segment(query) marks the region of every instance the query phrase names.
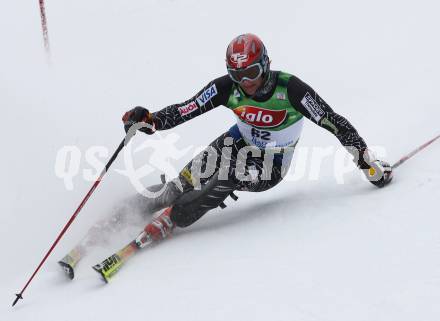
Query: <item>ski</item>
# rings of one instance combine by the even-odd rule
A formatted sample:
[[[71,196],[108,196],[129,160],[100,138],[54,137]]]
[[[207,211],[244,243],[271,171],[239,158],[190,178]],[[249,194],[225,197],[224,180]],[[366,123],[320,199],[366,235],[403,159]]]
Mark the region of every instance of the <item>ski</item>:
[[[58,262],[64,272],[69,279],[73,280],[74,278],[75,272],[74,274],[74,269],[76,265],[79,261],[81,259],[82,255],[80,248],[81,247],[77,247],[73,249],[59,261]]]
[[[72,280],[74,279],[74,267],[68,263],[62,260],[61,260],[57,262],[61,267],[64,272],[69,279]]]
[[[100,274],[103,280],[108,283],[113,276],[120,270],[123,265],[141,249],[153,242],[153,239],[144,231],[142,231],[137,238],[117,252],[110,256],[100,263],[95,265],[92,267],[96,272]]]
[[[119,251],[109,257],[100,263],[93,266],[93,269],[100,274],[103,279],[107,284],[112,277],[123,265],[127,260],[133,256],[137,249],[136,243],[133,241]]]
[[[157,217],[153,219],[135,239],[123,248],[100,263],[93,266],[92,268],[99,273],[105,282],[108,283],[113,276],[120,270],[123,265],[141,249],[152,244],[155,242],[162,240],[169,236],[175,226],[170,218],[172,207],[168,207]]]

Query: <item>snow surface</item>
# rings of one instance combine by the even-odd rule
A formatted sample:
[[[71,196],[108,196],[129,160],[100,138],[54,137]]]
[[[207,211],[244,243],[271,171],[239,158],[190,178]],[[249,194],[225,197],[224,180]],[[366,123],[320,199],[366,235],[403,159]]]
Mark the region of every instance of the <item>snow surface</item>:
[[[38,1],[5,1],[0,12],[0,102],[2,117],[0,232],[2,258],[0,268],[0,320],[174,320],[435,321],[440,320],[440,217],[437,205],[440,194],[439,141],[396,170],[394,183],[382,191],[362,180],[356,170],[344,176],[345,184],[338,184],[334,176],[332,161],[324,161],[317,180],[308,174],[297,180],[287,180],[265,194],[239,193],[239,202],[228,201],[228,209],[216,210],[166,242],[135,257],[107,286],[90,267],[129,241],[143,226],[132,226],[104,246],[96,249],[79,264],[75,281],[67,281],[55,263],[77,243],[96,220],[109,215],[136,191],[128,179],[114,170],[125,168],[120,156],[113,167],[15,308],[9,306],[91,185],[79,175],[73,178],[73,189],[69,191],[55,173],[56,154],[64,146],[77,146],[82,154],[80,170],[91,168],[84,160],[84,152],[92,146],[105,146],[111,153],[123,136],[120,115],[134,105],[145,105],[154,110],[188,98],[211,79],[225,74],[224,54],[227,43],[239,33],[254,32],[266,42],[274,68],[294,73],[315,88],[328,103],[352,122],[370,145],[384,148],[391,163],[439,132],[438,82],[440,73],[439,4],[435,1],[346,1],[218,1],[142,0],[47,1],[47,13],[52,54],[49,67],[43,50]],[[178,148],[205,146],[234,123],[234,116],[224,108],[219,108],[171,131],[179,136]],[[340,144],[332,135],[307,121],[300,144],[302,148],[337,148]],[[149,159],[147,150],[134,155],[138,166]],[[172,163],[179,169],[192,157],[188,154]],[[148,185],[159,182],[157,171],[146,179]],[[136,135],[134,144],[140,144],[150,137]]]

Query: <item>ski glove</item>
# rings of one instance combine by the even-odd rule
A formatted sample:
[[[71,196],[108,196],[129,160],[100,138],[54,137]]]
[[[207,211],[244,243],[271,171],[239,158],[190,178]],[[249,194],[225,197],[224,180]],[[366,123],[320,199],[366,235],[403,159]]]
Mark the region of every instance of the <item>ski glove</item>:
[[[393,177],[392,166],[391,168],[390,164],[384,161],[379,160],[375,160],[370,163],[371,167],[367,170],[366,175],[368,180],[374,185],[380,188],[384,187],[385,186],[390,183]]]
[[[380,188],[384,187],[392,181],[393,175],[392,168],[389,163],[377,159],[376,155],[370,150],[368,148],[363,151],[362,156],[362,160],[358,163],[358,167],[363,171],[367,179],[374,185]]]
[[[137,124],[135,123],[144,122],[152,127],[143,127],[138,130],[150,135],[155,132],[155,127],[152,114],[145,107],[138,106],[130,110],[125,113],[122,118],[124,125],[125,132],[128,132],[132,125]]]

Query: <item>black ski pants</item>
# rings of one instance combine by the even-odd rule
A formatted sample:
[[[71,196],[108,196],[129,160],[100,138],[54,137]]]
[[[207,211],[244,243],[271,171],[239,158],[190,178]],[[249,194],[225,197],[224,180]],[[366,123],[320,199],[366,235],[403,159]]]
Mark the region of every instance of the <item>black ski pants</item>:
[[[219,206],[224,207],[223,201],[229,196],[235,198],[234,191],[241,191],[258,192],[265,191],[275,186],[281,181],[288,170],[293,152],[292,146],[288,151],[284,150],[270,151],[247,145],[239,134],[236,125],[227,132],[215,139],[210,145],[183,168],[177,179],[167,182],[163,193],[154,200],[150,210],[155,211],[165,207],[173,205],[171,219],[178,227],[185,227],[191,225],[210,210]],[[147,189],[156,191],[164,187],[163,185],[155,185]]]

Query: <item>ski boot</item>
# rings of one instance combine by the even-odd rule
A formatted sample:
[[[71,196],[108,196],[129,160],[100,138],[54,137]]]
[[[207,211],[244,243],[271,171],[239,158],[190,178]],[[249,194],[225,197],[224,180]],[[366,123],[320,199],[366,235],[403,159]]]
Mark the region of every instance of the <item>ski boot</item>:
[[[107,284],[112,277],[126,262],[130,258],[141,249],[157,241],[163,240],[169,236],[176,225],[170,220],[171,208],[170,206],[160,215],[152,220],[144,229],[135,240],[131,242],[119,251],[112,255],[102,262],[94,266],[93,269],[100,274],[103,279]]]

